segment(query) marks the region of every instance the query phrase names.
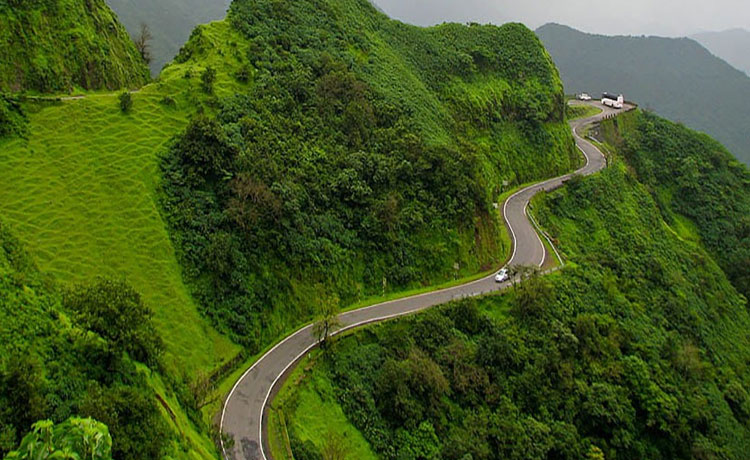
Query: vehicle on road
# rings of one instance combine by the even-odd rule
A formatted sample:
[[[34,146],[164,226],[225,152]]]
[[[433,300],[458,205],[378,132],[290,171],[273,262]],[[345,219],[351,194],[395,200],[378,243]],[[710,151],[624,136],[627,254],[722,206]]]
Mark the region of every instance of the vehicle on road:
[[[603,105],[617,109],[622,109],[624,105],[624,97],[622,94],[616,95],[604,92],[602,96],[601,102]]]
[[[591,101],[592,99],[592,97],[587,93],[582,93],[578,95],[578,99],[582,101]]]
[[[495,282],[500,283],[505,281],[509,279],[509,272],[507,268],[503,268],[496,274],[495,278]]]

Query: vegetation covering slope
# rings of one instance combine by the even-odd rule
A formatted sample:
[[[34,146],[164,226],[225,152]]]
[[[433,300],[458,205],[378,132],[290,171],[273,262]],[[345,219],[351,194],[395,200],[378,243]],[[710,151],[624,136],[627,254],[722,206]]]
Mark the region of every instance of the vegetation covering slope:
[[[418,286],[488,269],[505,256],[498,238],[501,222],[492,204],[503,190],[503,182],[517,184],[571,170],[579,160],[564,120],[563,90],[555,69],[535,35],[517,23],[501,27],[446,25],[426,30],[402,24],[384,17],[366,0],[285,1],[234,1],[227,20],[246,38],[236,50],[250,60],[237,76],[251,80],[248,89],[233,97],[220,99],[218,117],[197,118],[174,145],[163,164],[166,197],[164,205],[188,278],[206,314],[240,343],[255,351],[316,312],[311,299],[334,293],[345,305],[383,292]],[[200,29],[177,57],[177,63],[206,51]]]
[[[223,19],[231,1],[227,0],[106,0],[107,4],[117,13],[118,17],[133,37],[139,37],[142,23],[148,25],[153,37],[150,43],[152,58],[150,66],[152,76],[157,77],[164,66],[173,60],[181,48],[187,41],[191,33],[196,26],[218,20]]]
[[[55,283],[41,275],[15,238],[10,235],[5,225],[0,222],[0,456],[15,447],[34,422],[48,418],[60,423],[72,415],[93,417],[107,425],[114,440],[113,456],[122,459],[157,459],[168,441],[166,428],[153,394],[146,381],[147,370],[135,360],[158,367],[162,345],[151,320],[151,312],[143,304],[139,295],[125,283],[102,280],[94,280],[61,293]]]
[[[554,236],[570,264],[560,273],[547,278],[532,278],[503,295],[466,301],[410,318],[379,326],[339,339],[312,372],[314,386],[305,383],[284,409],[295,460],[323,458],[321,452],[339,449],[357,438],[308,438],[297,432],[298,405],[316,395],[327,405],[339,405],[381,458],[408,459],[570,459],[745,458],[750,436],[750,370],[748,364],[750,316],[745,298],[735,290],[722,271],[701,247],[682,240],[664,221],[658,205],[649,192],[621,162],[616,162],[599,176],[571,181],[567,187],[535,201],[535,212],[544,227]]]
[[[0,91],[21,91],[60,92],[69,91],[76,87],[87,89],[114,89],[126,87],[139,87],[148,81],[148,70],[124,28],[103,0],[0,0],[0,54],[3,58],[0,62]]]
[[[154,313],[153,322],[165,345],[158,371],[147,376],[151,400],[159,394],[162,415],[170,430],[163,445],[163,454],[176,459],[214,458],[217,452],[208,434],[212,413],[203,419],[199,410],[213,396],[197,396],[209,378],[217,379],[240,358],[241,348],[219,333],[201,316],[186,286],[158,205],[159,159],[172,137],[186,127],[189,118],[199,111],[211,112],[212,99],[235,92],[234,87],[244,86],[233,75],[241,66],[232,47],[240,38],[225,21],[202,27],[202,39],[208,44],[206,53],[166,69],[157,81],[132,94],[133,105],[128,113],[122,113],[118,100],[120,93],[84,93],[84,98],[57,102],[9,101],[11,117],[20,118],[25,135],[0,136],[0,174],[4,178],[0,193],[0,214],[27,248],[40,268],[63,287],[86,283],[98,276],[127,280],[141,295],[144,303]],[[215,95],[206,95],[201,89],[201,75],[206,66],[216,69]],[[81,390],[73,388],[70,397],[76,397]]]
[[[750,47],[750,31],[743,29],[733,29],[719,32],[706,32],[693,35],[690,37],[700,43],[715,55],[721,58],[736,68],[750,75],[750,57],[747,52]]]
[[[711,138],[647,113],[636,112],[606,123],[602,126],[601,137],[617,148],[633,168],[639,180],[648,186],[669,224],[688,239],[698,240],[707,248],[722,267],[735,286],[746,298],[750,298],[750,171],[738,162],[719,144]]]
[[[589,92],[594,96],[604,91],[621,92],[629,99],[674,121],[684,122],[690,127],[706,132],[721,142],[745,164],[750,164],[750,139],[747,135],[750,130],[750,77],[713,55],[693,40],[652,37],[611,37],[586,34],[564,26],[551,24],[538,28],[537,32],[559,68],[567,93]]]

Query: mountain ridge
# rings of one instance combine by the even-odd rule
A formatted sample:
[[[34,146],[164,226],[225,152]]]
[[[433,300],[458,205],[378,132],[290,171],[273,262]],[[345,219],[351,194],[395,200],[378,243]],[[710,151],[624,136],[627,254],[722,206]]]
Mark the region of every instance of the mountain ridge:
[[[747,135],[750,130],[750,77],[712,54],[697,42],[688,38],[609,36],[589,34],[558,24],[550,24],[540,27],[537,32],[558,66],[568,93],[589,92],[595,94],[606,91],[622,92],[629,100],[637,100],[641,106],[653,110],[666,117],[712,135],[746,164],[750,164],[750,140]]]

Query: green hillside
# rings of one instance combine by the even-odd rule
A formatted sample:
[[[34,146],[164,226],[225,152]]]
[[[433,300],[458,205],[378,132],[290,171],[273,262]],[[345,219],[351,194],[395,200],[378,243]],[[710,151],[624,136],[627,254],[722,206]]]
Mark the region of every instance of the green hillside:
[[[337,340],[331,350],[297,372],[274,407],[283,416],[295,459],[322,458],[320,453],[356,449],[387,459],[480,459],[503,458],[544,459],[745,458],[750,436],[750,369],[748,365],[750,316],[746,298],[740,295],[706,249],[689,237],[687,218],[681,227],[628,166],[616,158],[601,175],[570,181],[565,188],[534,200],[534,212],[569,262],[557,275],[533,278],[501,295],[461,302],[410,318],[368,328]],[[649,115],[634,114],[641,122],[672,130],[676,144],[706,145],[706,138]],[[662,144],[662,156],[649,158],[649,165],[679,177],[685,173],[670,167],[670,147]],[[693,184],[696,189],[716,191],[727,178],[708,176]],[[728,225],[732,218],[721,212],[703,217],[717,226]],[[644,126],[622,121],[640,132]],[[745,177],[748,170],[733,162]],[[324,421],[313,414],[331,414]],[[657,138],[670,139],[663,130]]]
[[[126,280],[140,295],[145,305],[153,311],[153,322],[165,346],[157,372],[146,373],[152,400],[158,393],[164,402],[160,412],[170,429],[161,450],[172,458],[215,458],[215,447],[208,435],[212,413],[204,419],[197,407],[205,402],[196,399],[191,389],[211,375],[218,378],[242,356],[241,348],[219,333],[203,318],[182,279],[182,272],[160,212],[158,193],[159,176],[158,163],[172,137],[185,128],[189,119],[198,111],[210,112],[214,95],[205,95],[200,88],[200,75],[208,64],[217,70],[215,95],[229,95],[240,85],[233,73],[241,67],[230,48],[239,38],[225,22],[202,26],[203,41],[211,46],[200,58],[172,66],[155,82],[132,94],[133,106],[127,114],[121,111],[118,100],[120,93],[83,93],[83,98],[53,102],[26,101],[20,105],[11,99],[8,112],[13,119],[19,119],[24,136],[0,136],[0,174],[5,178],[0,191],[0,216],[13,230],[42,271],[64,287],[89,282],[98,276]],[[124,457],[152,459],[150,455]],[[72,389],[70,399],[81,390]],[[114,437],[115,451],[119,440]]]
[[[648,187],[661,210],[667,223],[686,239],[698,241],[708,249],[740,293],[750,299],[750,171],[736,160],[715,140],[650,114],[638,112],[604,124],[600,136],[618,149],[632,167],[640,181]]]
[[[171,458],[213,458],[216,453],[210,434],[215,401],[210,389],[238,366],[242,359],[312,317],[311,292],[337,292],[345,305],[368,297],[474,274],[500,263],[508,249],[499,233],[500,221],[491,203],[513,185],[571,170],[579,160],[564,122],[563,89],[555,70],[534,34],[521,26],[491,27],[446,26],[423,30],[390,21],[366,2],[328,1],[318,15],[310,15],[311,5],[299,3],[277,11],[270,4],[238,2],[229,20],[198,27],[175,63],[168,66],[156,81],[131,94],[132,108],[121,111],[118,93],[78,91],[80,98],[46,101],[2,99],[3,132],[0,136],[0,172],[7,186],[0,188],[0,213],[40,267],[62,290],[103,276],[128,282],[153,314],[153,324],[165,347],[157,366],[150,370],[139,364],[139,391],[157,401],[166,432],[157,448]],[[192,215],[178,197],[184,191],[186,200],[208,200],[194,209],[195,223],[226,202],[230,185],[240,191],[236,201],[239,221],[229,220],[220,209],[217,222],[204,222],[213,246],[208,253],[192,252],[193,237],[204,251],[203,236],[181,226]],[[222,170],[220,181],[213,176],[213,152],[241,150],[245,159]],[[228,283],[224,244],[239,239],[243,242],[230,267],[239,275]],[[195,183],[178,184],[185,155],[196,155]],[[278,222],[263,227],[275,215],[255,212],[254,201],[273,205],[281,195]],[[275,237],[279,248],[260,258],[267,245],[248,251],[248,244]],[[8,449],[30,426],[24,418],[5,445]],[[62,422],[69,413],[36,411],[32,415]],[[84,396],[81,383],[64,398],[78,402]],[[231,335],[243,348],[216,332],[212,324]],[[124,450],[112,426],[114,452]],[[238,283],[238,296],[218,297]],[[211,190],[180,189],[208,184],[217,186]],[[217,264],[218,272],[205,272],[205,263]],[[154,458],[144,453],[114,458]],[[255,183],[261,173],[268,186]],[[199,265],[195,259],[211,254]]]
[[[536,36],[522,25],[510,24],[503,27],[448,25],[423,29],[392,21],[365,0],[312,2],[234,1],[227,20],[246,38],[235,50],[250,59],[244,71],[250,81],[248,89],[218,102],[218,116],[194,119],[163,161],[166,214],[188,279],[204,311],[220,329],[251,350],[259,350],[285,332],[315,315],[314,301],[322,292],[338,296],[343,306],[394,291],[422,287],[481,272],[501,263],[507,251],[500,238],[501,219],[492,205],[507,187],[573,170],[580,160],[564,119],[564,96],[558,74]],[[197,32],[176,59],[178,63],[204,52],[206,45]]]
[[[113,454],[115,458],[157,458],[169,442],[166,425],[147,380],[150,370],[136,359],[157,368],[161,345],[150,318],[151,314],[134,291],[124,283],[96,280],[61,293],[56,284],[38,271],[20,244],[9,232],[5,224],[0,223],[0,457],[14,448],[33,423],[43,418],[63,421],[72,415],[93,417],[105,423],[114,439]]]
[[[0,91],[68,92],[77,87],[87,89],[114,89],[126,87],[133,88],[139,87],[148,81],[148,70],[126,31],[103,0],[0,0],[0,74]]]
[[[707,133],[722,143],[745,164],[750,164],[750,115],[750,77],[712,54],[693,40],[652,37],[612,37],[586,34],[564,26],[550,24],[537,29],[537,34],[543,41],[558,67],[568,93],[588,92],[595,96],[604,91],[623,93],[628,99],[673,121],[684,123],[690,127]]]

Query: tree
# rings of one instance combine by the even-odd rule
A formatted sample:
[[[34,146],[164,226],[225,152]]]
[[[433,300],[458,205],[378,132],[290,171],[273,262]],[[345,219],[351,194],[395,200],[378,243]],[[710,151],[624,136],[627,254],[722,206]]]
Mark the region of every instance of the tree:
[[[202,90],[207,94],[212,94],[214,90],[214,85],[216,78],[216,71],[212,66],[208,66],[203,73],[201,77],[201,82]]]
[[[107,426],[90,418],[84,419],[72,417],[63,423],[55,425],[49,420],[40,421],[34,424],[32,431],[23,438],[18,450],[11,452],[6,456],[6,460],[30,460],[61,459],[112,460],[112,440]]]
[[[153,366],[158,363],[158,359],[163,349],[163,345],[152,321],[153,313],[143,302],[139,293],[124,281],[115,281],[102,278],[91,284],[78,286],[64,295],[64,303],[68,310],[73,312],[75,322],[84,328],[95,332],[112,343],[117,351],[129,353],[134,359]]]
[[[120,108],[123,113],[127,113],[131,110],[133,105],[132,96],[129,91],[125,91],[119,95],[119,100]]]
[[[144,21],[140,26],[139,34],[134,38],[134,42],[136,47],[142,58],[146,64],[150,64],[153,58],[151,50],[151,43],[153,36],[148,25]]]
[[[338,316],[340,312],[339,299],[335,294],[327,294],[323,293],[323,288],[319,286],[317,289],[320,295],[318,297],[320,300],[318,307],[318,314],[317,319],[313,327],[313,333],[324,349],[327,347],[329,338],[332,332],[341,325]]]

